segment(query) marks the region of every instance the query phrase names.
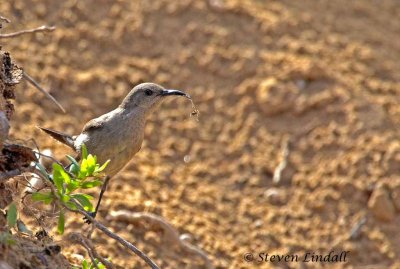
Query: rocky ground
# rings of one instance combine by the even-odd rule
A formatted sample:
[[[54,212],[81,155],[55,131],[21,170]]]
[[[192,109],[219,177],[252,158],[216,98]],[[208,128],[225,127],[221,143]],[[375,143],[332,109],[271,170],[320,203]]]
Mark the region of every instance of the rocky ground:
[[[112,181],[98,219],[146,252],[163,268],[204,268],[201,259],[168,252],[169,244],[160,240],[157,231],[148,232],[145,225],[134,225],[110,219],[110,213],[119,210],[152,212],[162,216],[183,234],[189,234],[193,242],[208,254],[216,268],[368,268],[400,268],[400,168],[399,122],[400,54],[400,7],[397,0],[343,1],[270,1],[240,0],[126,1],[92,0],[84,1],[16,0],[1,2],[0,13],[12,20],[3,33],[47,24],[57,26],[57,31],[1,40],[2,48],[11,52],[15,61],[53,94],[69,112],[64,115],[49,101],[26,83],[18,86],[11,132],[14,139],[34,139],[41,148],[51,148],[59,159],[70,151],[35,128],[37,124],[75,134],[79,133],[85,121],[115,108],[133,85],[143,81],[153,81],[171,88],[183,89],[191,94],[200,113],[199,122],[190,117],[191,105],[186,99],[175,99],[163,105],[163,110],[152,116],[147,128],[145,144],[125,170]],[[245,253],[291,254],[303,255],[307,252],[326,253],[350,251],[346,264],[247,262],[242,258]],[[95,232],[94,239],[98,251],[122,268],[146,268],[138,259],[102,235]],[[84,250],[56,238],[69,262],[76,262],[77,254],[86,255]],[[278,180],[273,181],[275,170],[284,159],[284,148],[287,152],[287,164]],[[71,215],[70,230],[85,226],[80,219]]]

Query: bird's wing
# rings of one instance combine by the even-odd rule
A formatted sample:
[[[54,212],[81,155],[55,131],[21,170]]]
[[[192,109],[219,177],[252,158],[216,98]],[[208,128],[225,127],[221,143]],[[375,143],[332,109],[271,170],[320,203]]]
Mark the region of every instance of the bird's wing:
[[[104,125],[104,121],[100,121],[96,119],[93,119],[88,122],[87,122],[83,128],[82,133],[85,132],[93,130],[100,128]]]

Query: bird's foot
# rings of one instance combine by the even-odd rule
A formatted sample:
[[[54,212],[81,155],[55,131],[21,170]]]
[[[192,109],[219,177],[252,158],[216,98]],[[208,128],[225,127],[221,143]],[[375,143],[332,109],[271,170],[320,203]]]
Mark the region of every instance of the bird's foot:
[[[95,218],[97,213],[98,212],[87,212],[87,214],[91,216],[93,218]],[[86,224],[90,224],[92,223],[86,216],[84,217],[83,218],[83,219]]]

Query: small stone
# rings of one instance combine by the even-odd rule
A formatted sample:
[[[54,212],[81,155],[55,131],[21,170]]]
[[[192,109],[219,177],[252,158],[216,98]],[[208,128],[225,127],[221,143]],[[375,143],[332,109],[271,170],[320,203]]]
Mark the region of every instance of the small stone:
[[[280,190],[276,188],[271,188],[267,190],[266,190],[264,194],[265,197],[267,198],[268,202],[274,205],[282,205],[286,203],[285,198],[281,190]]]
[[[298,90],[304,90],[306,86],[307,85],[305,80],[301,79],[297,80],[295,82],[296,86],[300,89]]]
[[[400,186],[397,186],[393,189],[392,194],[392,198],[394,206],[399,213],[400,211]]]
[[[373,192],[368,202],[368,206],[372,212],[375,217],[383,221],[390,221],[394,219],[395,215],[395,208],[393,203],[390,198],[388,191],[382,186],[378,186]]]
[[[185,163],[189,163],[191,160],[191,156],[189,155],[185,155],[184,157],[184,161]]]
[[[188,233],[185,233],[179,236],[179,238],[180,240],[188,242],[193,242],[193,237],[192,235]]]
[[[259,219],[254,222],[254,226],[257,228],[259,228],[263,226],[263,221],[260,219]]]

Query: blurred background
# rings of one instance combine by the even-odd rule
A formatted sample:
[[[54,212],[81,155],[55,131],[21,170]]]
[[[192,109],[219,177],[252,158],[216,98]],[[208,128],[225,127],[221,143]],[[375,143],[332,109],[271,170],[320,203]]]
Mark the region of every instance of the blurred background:
[[[400,95],[400,6],[398,0],[322,1],[198,0],[167,1],[55,0],[7,0],[1,2],[0,13],[13,21],[2,32],[10,32],[46,24],[58,27],[53,33],[40,33],[1,40],[3,49],[10,51],[15,61],[54,95],[68,112],[63,115],[54,105],[25,82],[18,87],[12,129],[14,139],[34,138],[41,148],[50,148],[60,160],[71,151],[34,128],[38,125],[75,134],[80,132],[85,122],[116,107],[133,86],[143,81],[152,81],[169,88],[182,89],[191,95],[200,113],[199,122],[189,116],[192,110],[190,101],[180,98],[168,101],[158,113],[152,116],[147,126],[145,143],[133,161],[111,182],[98,219],[149,254],[161,268],[205,268],[201,261],[178,254],[171,258],[156,232],[146,232],[146,228],[111,220],[107,217],[112,210],[146,211],[162,216],[183,234],[189,234],[194,244],[204,250],[217,268],[368,268],[400,268],[400,174],[399,109]],[[327,264],[313,263],[248,263],[243,260],[244,253],[301,254],[306,252],[327,253],[331,251],[350,251],[346,263]],[[145,268],[141,262],[114,242],[95,232],[93,239],[102,255],[108,256],[122,268]],[[65,244],[62,251],[67,258],[86,251]],[[82,220],[73,216],[71,229],[82,227]]]

